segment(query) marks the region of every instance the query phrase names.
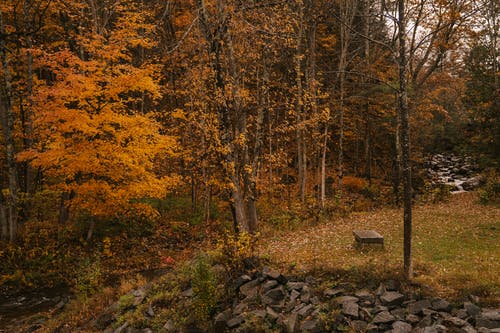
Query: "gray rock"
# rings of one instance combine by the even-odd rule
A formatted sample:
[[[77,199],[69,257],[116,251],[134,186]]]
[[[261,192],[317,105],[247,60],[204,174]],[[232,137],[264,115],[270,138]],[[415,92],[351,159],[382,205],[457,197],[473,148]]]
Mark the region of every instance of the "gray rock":
[[[365,332],[367,328],[368,325],[367,322],[360,320],[355,320],[350,323],[350,325],[351,327],[354,332],[354,333],[358,333]]]
[[[468,317],[467,311],[464,309],[453,309],[453,311],[451,313],[452,315],[461,319],[464,319]]]
[[[418,323],[420,321],[420,317],[419,317],[416,315],[410,314],[405,317],[405,321],[410,322],[408,323],[414,324]]]
[[[307,320],[302,323],[300,327],[301,332],[321,332],[321,327],[320,329],[319,321],[316,319],[310,319],[312,320]]]
[[[333,289],[328,289],[323,292],[323,296],[324,295],[328,297],[334,297],[339,295],[345,292],[343,288],[335,288]]]
[[[192,297],[194,294],[193,288],[190,288],[186,290],[181,293],[181,296],[184,297]]]
[[[438,312],[431,309],[425,308],[423,308],[422,311],[421,311],[424,316],[437,316],[439,313]]]
[[[287,333],[295,333],[297,328],[297,313],[291,313],[284,321],[284,323],[286,330]]]
[[[500,333],[500,328],[493,328],[495,329],[491,329],[490,332],[491,333]]]
[[[262,310],[256,309],[258,310],[254,310],[250,312],[250,316],[251,315],[258,318],[265,318],[267,313],[267,311],[266,310]]]
[[[448,331],[447,327],[439,324],[438,324],[434,325],[434,326],[438,332],[446,332]]]
[[[146,313],[146,315],[150,317],[154,317],[155,314],[153,309],[151,305],[149,305],[148,308],[145,313]]]
[[[472,327],[473,326],[468,325],[461,328],[465,333],[477,333],[477,330]]]
[[[450,311],[451,307],[451,304],[443,299],[441,298],[436,298],[432,300],[432,310],[439,311]]]
[[[115,333],[120,333],[125,331],[125,330],[129,325],[129,324],[126,320],[125,323],[124,323],[112,332]]]
[[[448,326],[462,327],[468,324],[466,321],[457,317],[452,317],[444,319],[443,323]]]
[[[273,320],[274,320],[278,319],[279,315],[279,314],[270,307],[266,307],[266,312],[267,316]]]
[[[386,290],[391,291],[395,291],[399,290],[400,286],[400,282],[395,280],[389,280],[384,283],[386,288]]]
[[[437,329],[433,326],[426,326],[428,327],[424,327],[421,332],[424,333],[439,333]]]
[[[391,314],[394,315],[397,320],[403,320],[405,319],[405,315],[406,313],[405,309],[401,308],[397,308],[390,311]]]
[[[311,303],[315,305],[320,304],[320,300],[319,299],[317,296],[315,296],[311,298],[310,301]]]
[[[272,289],[268,291],[263,295],[262,296],[262,302],[265,304],[273,306],[282,307],[284,306],[285,299],[286,295],[286,293],[282,285],[281,285],[276,288]]]
[[[382,282],[377,289],[376,292],[376,293],[377,296],[381,296],[387,292],[387,290],[384,284]]]
[[[105,312],[98,317],[95,322],[94,325],[97,329],[102,330],[109,326],[110,325],[116,320],[116,316],[114,313],[110,312]]]
[[[313,310],[313,305],[311,304],[310,304],[303,306],[301,309],[296,312],[298,315],[304,318],[305,317]]]
[[[379,332],[378,326],[374,324],[368,324],[366,328],[366,333],[375,333]]]
[[[480,298],[478,296],[471,294],[469,296],[469,300],[474,303],[477,304],[481,303],[480,302]]]
[[[483,327],[491,329],[495,329],[500,328],[500,312],[496,310],[490,310],[486,309],[481,312],[481,314],[476,317],[476,327]]]
[[[489,329],[484,327],[480,327],[479,329],[478,327],[478,333],[489,333],[492,331]],[[500,331],[498,332],[500,333]]]
[[[260,282],[257,280],[252,280],[240,286],[240,293],[247,297],[253,297],[257,294]]]
[[[462,184],[463,189],[467,191],[470,191],[475,189],[480,186],[483,181],[483,178],[479,176],[475,177],[474,177],[466,181]]]
[[[297,300],[300,295],[300,293],[296,290],[292,290],[292,292],[290,294],[290,301],[295,302],[293,301]]]
[[[439,316],[444,319],[448,319],[447,318],[453,317],[450,313],[446,312],[438,312]]]
[[[375,314],[383,311],[389,311],[388,307],[380,305],[377,305],[373,310],[374,315]]]
[[[226,324],[228,328],[234,328],[240,325],[244,322],[244,317],[241,315],[239,315],[227,321]]]
[[[287,279],[279,272],[268,267],[264,267],[262,273],[264,277],[267,277],[276,280],[280,283],[283,284],[287,283]]]
[[[422,300],[414,302],[408,304],[407,309],[408,313],[411,314],[418,314],[422,313],[422,310],[430,308],[432,306],[431,302],[427,299],[423,299],[425,300]]]
[[[168,332],[173,332],[175,331],[175,327],[174,323],[171,319],[167,321],[163,327],[163,329],[167,331]],[[224,323],[225,325],[225,320]]]
[[[265,292],[277,286],[278,284],[279,283],[275,280],[267,280],[262,286],[262,290]]]
[[[131,291],[131,293],[134,297],[133,306],[137,306],[141,304],[145,298],[147,294],[145,288],[142,288],[142,287],[135,290]]]
[[[335,298],[334,302],[340,305],[347,302],[358,302],[359,299],[357,297],[349,296],[342,296]]]
[[[242,286],[244,284],[252,280],[252,278],[248,275],[242,275],[236,279],[233,284],[234,289],[236,289],[236,290]]]
[[[302,302],[306,302],[306,303],[310,301],[311,296],[311,292],[310,288],[307,285],[302,288],[302,289],[300,298]]]
[[[373,302],[374,298],[374,295],[369,291],[365,289],[361,289],[363,290],[357,290],[359,291],[355,292],[355,296],[359,298],[360,300],[364,301],[368,301]]]
[[[382,304],[387,305],[399,305],[403,302],[404,298],[404,295],[398,292],[392,291],[387,291],[381,296],[380,297]]]
[[[419,323],[417,325],[418,327],[423,328],[428,327],[432,325],[432,320],[431,316],[425,316],[425,317],[421,319]]]
[[[305,285],[305,283],[303,282],[288,282],[286,285],[287,289],[290,290],[301,290]]]
[[[481,308],[474,304],[470,302],[464,302],[464,308],[468,315],[474,317],[480,314],[481,310]]]
[[[231,311],[232,310],[228,309],[216,315],[214,322],[214,333],[221,333],[225,332],[227,319],[228,320],[231,315]],[[173,325],[172,327],[172,331],[174,331]],[[168,322],[172,322],[171,320]]]
[[[381,311],[383,312],[380,312],[373,318],[372,322],[376,324],[381,324],[390,323],[394,322],[396,318],[390,313],[387,311]]]
[[[233,311],[233,315],[237,316],[248,310],[248,304],[247,304],[243,302],[236,305]]]
[[[412,327],[410,324],[403,321],[397,321],[392,324],[393,329],[393,333],[409,333],[412,331]]]
[[[343,314],[351,317],[357,319],[359,316],[359,305],[353,302],[346,302],[342,304],[342,312]]]

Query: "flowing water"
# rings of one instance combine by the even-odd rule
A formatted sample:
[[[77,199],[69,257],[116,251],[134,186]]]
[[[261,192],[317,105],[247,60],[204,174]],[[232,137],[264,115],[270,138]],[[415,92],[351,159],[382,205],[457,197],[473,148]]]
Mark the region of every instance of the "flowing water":
[[[0,333],[29,332],[36,330],[48,317],[52,313],[60,311],[69,301],[73,295],[68,287],[62,286],[53,288],[20,294],[13,296],[4,296],[0,295]],[[166,273],[170,269],[152,269],[139,272],[148,282],[156,279]],[[116,282],[120,280],[120,276],[112,276],[106,283],[106,285],[116,285]]]

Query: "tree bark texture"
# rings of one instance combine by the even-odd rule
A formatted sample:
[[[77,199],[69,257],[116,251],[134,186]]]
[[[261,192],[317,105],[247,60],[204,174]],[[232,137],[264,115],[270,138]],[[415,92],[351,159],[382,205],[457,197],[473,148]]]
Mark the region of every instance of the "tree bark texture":
[[[405,5],[405,0],[398,0],[398,12],[399,16],[398,21],[399,61],[399,81],[398,104],[398,111],[400,116],[401,126],[401,139],[403,190],[404,214],[404,268],[406,279],[412,279],[413,275],[412,254],[412,193],[411,172],[410,157],[409,114],[408,98],[407,75],[408,66],[406,50],[406,28]]]

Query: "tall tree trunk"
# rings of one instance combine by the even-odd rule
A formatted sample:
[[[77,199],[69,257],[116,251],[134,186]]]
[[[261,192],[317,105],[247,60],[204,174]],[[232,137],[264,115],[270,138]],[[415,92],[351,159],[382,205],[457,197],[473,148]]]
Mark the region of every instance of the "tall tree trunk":
[[[25,31],[25,38],[27,49],[26,53],[27,73],[26,87],[27,99],[27,105],[24,114],[23,128],[24,134],[24,149],[29,149],[32,147],[33,139],[33,116],[32,112],[33,104],[32,98],[33,92],[33,58],[31,50],[33,46],[32,39],[30,33],[32,29],[30,21],[31,17],[30,12],[31,8],[29,0],[25,0],[23,4],[24,9]],[[28,194],[32,194],[34,189],[33,176],[33,171],[28,162],[24,167],[24,187],[23,191]]]
[[[0,120],[2,128],[5,147],[5,158],[7,166],[9,195],[7,200],[9,229],[9,241],[14,242],[17,235],[17,222],[18,187],[18,181],[15,157],[14,136],[14,115],[11,102],[12,90],[9,63],[5,38],[0,39],[0,57],[3,69],[2,86],[0,89]],[[1,9],[0,12],[0,34],[6,36]]]
[[[321,207],[323,208],[325,207],[326,197],[326,158],[328,139],[328,128],[329,122],[327,118],[323,134],[323,142],[321,156]]]
[[[69,219],[69,208],[67,204],[71,197],[70,193],[66,191],[64,191],[61,195],[60,203],[59,208],[59,215],[58,220],[59,224],[66,224]]]
[[[371,122],[368,113],[369,104],[367,103],[366,102],[365,109],[366,114],[365,117],[365,176],[369,181],[371,184],[372,170],[372,163],[371,148],[372,150],[371,143]]]
[[[87,232],[86,241],[89,242],[92,238],[94,232],[95,226],[95,220],[93,217],[92,220],[90,222],[89,227]]]
[[[7,214],[7,208],[4,196],[2,191],[0,191],[0,240],[7,240],[9,236],[9,228]]]
[[[352,25],[357,8],[357,0],[342,0],[340,3],[340,16],[342,21],[340,24],[340,53],[338,69],[339,93],[339,124],[338,163],[337,167],[338,171],[338,186],[339,194],[342,194],[342,183],[344,171],[343,165],[344,143],[344,109],[345,87],[345,77],[346,73],[348,51],[351,40],[351,30],[349,29]]]
[[[302,47],[304,31],[304,12],[303,3],[299,3],[299,29],[297,37],[295,60],[296,82],[296,100],[295,107],[297,126],[296,132],[297,146],[297,160],[298,172],[299,196],[302,203],[305,203],[307,179],[307,157],[304,131],[303,116],[304,107],[302,77],[303,73],[302,72],[303,46]]]
[[[398,111],[400,115],[401,127],[401,140],[402,162],[404,212],[404,268],[406,279],[412,279],[413,275],[412,254],[412,191],[411,176],[410,153],[409,116],[407,81],[407,71],[408,65],[406,51],[406,28],[405,5],[405,0],[398,0],[398,29],[399,51],[399,76]]]

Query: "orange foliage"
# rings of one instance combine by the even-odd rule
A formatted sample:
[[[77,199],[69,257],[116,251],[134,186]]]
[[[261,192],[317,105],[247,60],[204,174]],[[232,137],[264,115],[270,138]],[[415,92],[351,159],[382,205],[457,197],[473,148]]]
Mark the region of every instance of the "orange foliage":
[[[368,184],[366,180],[364,179],[352,176],[344,176],[342,182],[344,187],[348,190],[354,192],[359,192],[365,188],[366,188]]]

